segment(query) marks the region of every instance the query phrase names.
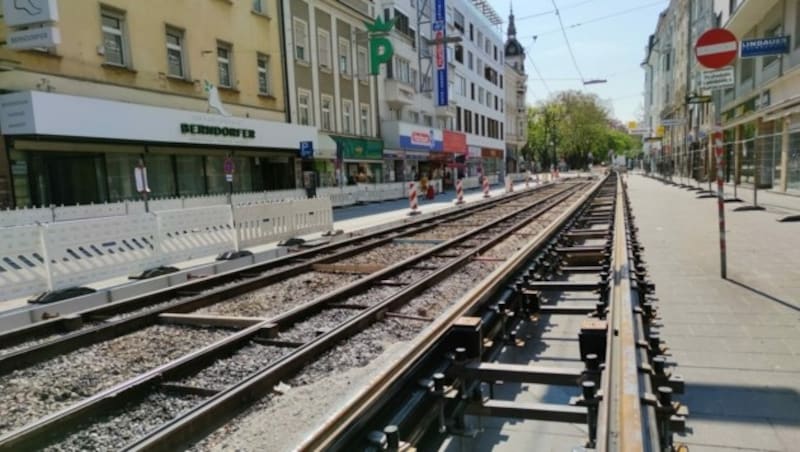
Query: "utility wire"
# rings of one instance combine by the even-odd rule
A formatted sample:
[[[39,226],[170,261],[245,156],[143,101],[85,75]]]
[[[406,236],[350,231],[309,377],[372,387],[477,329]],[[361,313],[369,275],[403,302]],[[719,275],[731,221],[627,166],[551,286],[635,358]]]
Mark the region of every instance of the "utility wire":
[[[549,97],[552,93],[550,89],[538,68],[534,61],[530,55],[530,52],[526,51],[526,55],[534,70],[538,77],[538,80],[541,81]]]
[[[657,1],[613,13],[603,16],[596,17],[583,22],[574,23],[565,28],[571,29],[597,22],[613,18],[658,5],[663,5],[666,0],[659,0]],[[561,31],[561,28],[557,29],[553,29],[540,32],[535,35],[531,35],[524,37],[524,39],[554,33]]]
[[[550,10],[523,16],[514,19],[517,21],[519,21],[537,17],[548,15],[557,11],[555,10]],[[576,7],[582,5],[595,1],[596,0],[586,0],[568,5],[562,7],[562,10],[571,9]]]
[[[562,19],[555,0],[551,0],[552,3],[555,10],[555,14],[558,19],[558,21],[570,55],[574,66],[577,72],[580,77],[581,81],[585,83],[584,77],[579,67],[566,32]]]

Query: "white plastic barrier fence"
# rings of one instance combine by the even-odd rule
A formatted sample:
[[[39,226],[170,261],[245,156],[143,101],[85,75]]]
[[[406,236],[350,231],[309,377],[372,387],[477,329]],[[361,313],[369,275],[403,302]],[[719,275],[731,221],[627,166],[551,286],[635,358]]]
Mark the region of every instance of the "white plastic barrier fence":
[[[69,221],[47,224],[0,228],[0,300],[12,299],[47,291],[139,273],[145,269],[214,255],[225,251],[274,242],[288,237],[331,230],[333,222],[330,199],[308,199],[281,203],[265,203],[231,207],[227,205],[126,215],[87,220]]]
[[[145,206],[142,200],[109,203],[66,206],[55,206],[35,208],[25,208],[0,211],[0,227],[18,226],[29,224],[88,219],[145,213]],[[153,212],[179,209],[227,205],[229,201],[227,195],[204,195],[191,197],[150,199],[148,203],[149,210]],[[271,191],[237,193],[233,194],[232,199],[233,204],[244,204],[270,202],[280,202],[307,199],[305,189],[292,189]]]
[[[467,177],[462,179],[463,188],[466,189],[470,189],[477,188],[481,187],[481,181],[479,177],[478,176],[474,176],[472,177]]]

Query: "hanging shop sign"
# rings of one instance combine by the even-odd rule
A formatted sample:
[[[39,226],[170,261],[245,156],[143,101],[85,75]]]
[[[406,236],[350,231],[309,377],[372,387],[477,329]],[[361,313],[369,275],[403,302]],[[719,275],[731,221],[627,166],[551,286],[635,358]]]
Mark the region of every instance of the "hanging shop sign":
[[[437,42],[435,50],[435,62],[437,86],[437,106],[445,106],[449,105],[448,92],[447,58],[447,47],[445,43],[446,33],[446,11],[445,0],[435,0],[434,6],[433,35],[434,40]]]
[[[59,20],[57,4],[57,0],[3,0],[3,19],[7,26],[11,27],[26,26],[43,23],[54,22]]]
[[[369,37],[370,59],[370,74],[378,76],[381,65],[390,62],[394,53],[393,45],[387,37],[394,25],[394,19],[385,21],[379,16],[372,22],[364,22],[368,30]]]
[[[740,58],[752,58],[762,56],[769,56],[789,53],[790,45],[790,36],[775,36],[773,37],[767,37],[751,39],[746,39],[741,41]]]
[[[344,160],[383,160],[383,141],[369,139],[348,137],[332,136],[338,147],[338,152]]]
[[[502,159],[503,157],[503,150],[499,149],[486,148],[482,148],[481,151],[481,156],[484,158],[491,158]]]
[[[462,133],[445,130],[442,132],[443,136],[443,152],[466,154],[467,152],[466,135]]]
[[[438,151],[443,151],[443,142],[442,131],[438,129],[424,128],[411,124],[405,123],[398,123],[398,136],[400,147],[403,149],[413,150]]]

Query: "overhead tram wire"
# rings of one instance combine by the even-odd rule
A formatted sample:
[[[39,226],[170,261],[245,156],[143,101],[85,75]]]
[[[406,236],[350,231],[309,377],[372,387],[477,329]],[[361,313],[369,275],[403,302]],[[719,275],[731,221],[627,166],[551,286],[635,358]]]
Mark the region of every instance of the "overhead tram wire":
[[[526,55],[535,72],[539,78],[547,93],[549,97],[552,93],[548,85],[547,84],[546,80],[542,75],[534,61],[530,55],[530,51],[526,51]]]
[[[572,24],[565,28],[571,29],[597,22],[625,15],[640,10],[653,7],[653,6],[665,4],[668,0],[660,0],[613,13],[603,16],[596,17],[585,21]],[[561,28],[555,29],[548,30],[524,37],[525,38],[541,36],[561,31]]]
[[[555,0],[551,0],[552,4],[555,9],[555,14],[558,19],[562,33],[574,66],[583,83],[586,83],[585,79],[580,69],[573,51],[571,44],[569,40],[557,5]]]
[[[551,14],[555,12],[555,10],[549,10],[524,16],[515,18],[517,22],[528,19],[532,18],[539,17]],[[597,0],[586,0],[579,2],[570,4],[562,7],[562,10],[570,9],[589,3],[596,1]]]

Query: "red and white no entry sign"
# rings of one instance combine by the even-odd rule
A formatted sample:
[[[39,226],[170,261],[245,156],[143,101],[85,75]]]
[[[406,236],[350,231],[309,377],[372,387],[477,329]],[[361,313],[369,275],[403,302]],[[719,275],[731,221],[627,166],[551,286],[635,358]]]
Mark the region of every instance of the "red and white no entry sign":
[[[700,36],[695,46],[695,54],[700,64],[710,69],[720,69],[730,64],[736,58],[738,51],[738,41],[734,34],[727,30],[722,28],[716,28],[707,31]]]

